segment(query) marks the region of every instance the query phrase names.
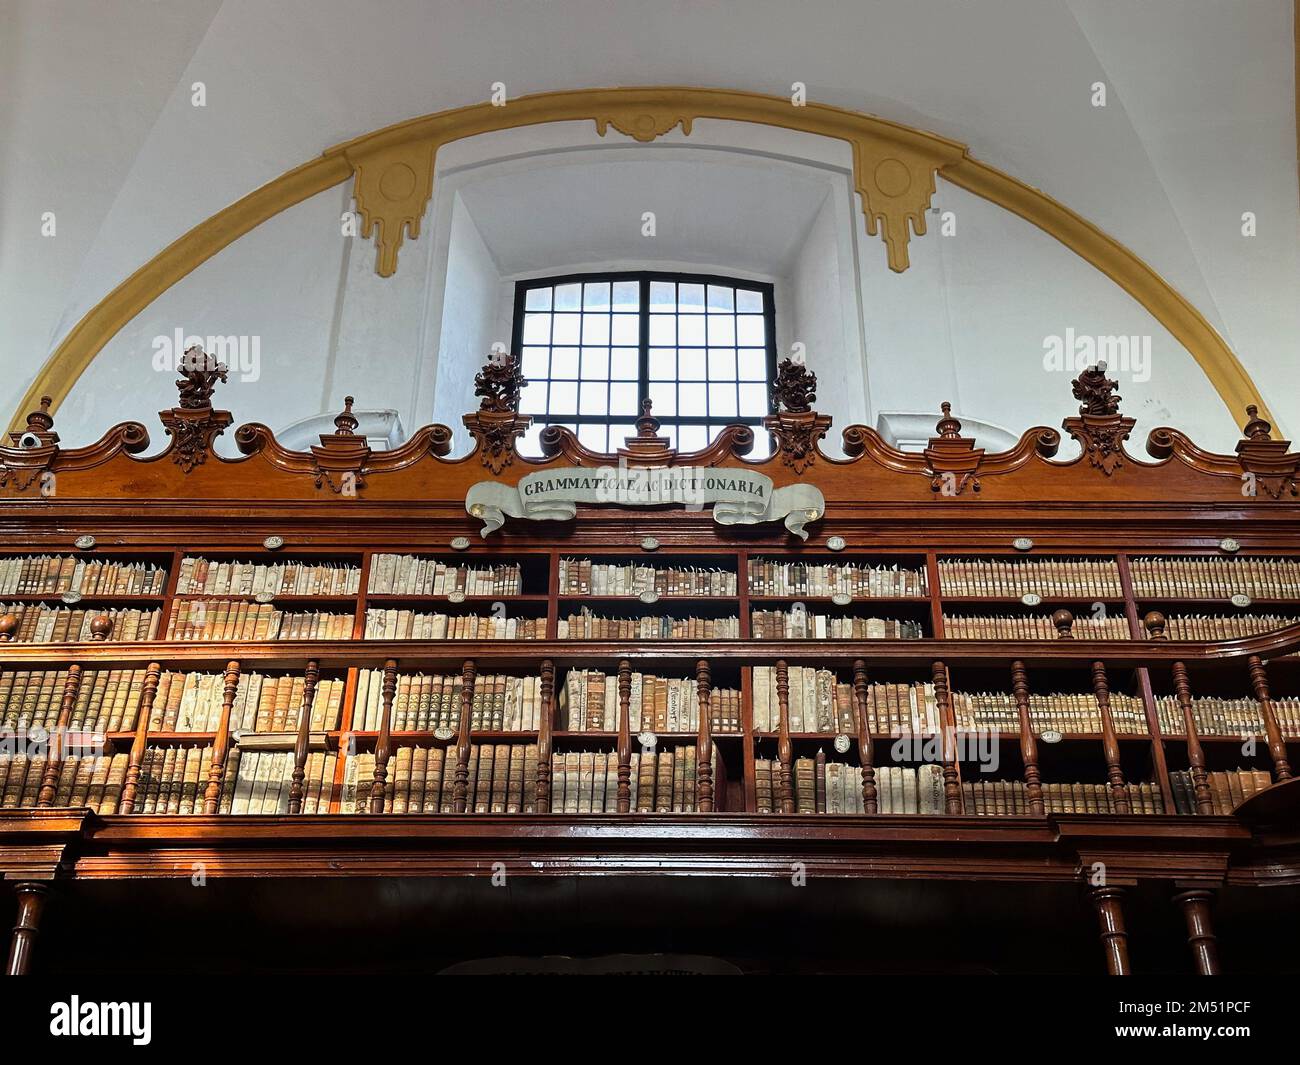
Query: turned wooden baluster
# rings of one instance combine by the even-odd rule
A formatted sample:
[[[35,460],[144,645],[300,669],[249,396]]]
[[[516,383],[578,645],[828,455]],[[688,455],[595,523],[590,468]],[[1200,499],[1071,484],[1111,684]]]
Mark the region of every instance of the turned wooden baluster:
[[[1197,814],[1213,814],[1213,801],[1207,773],[1203,750],[1193,712],[1193,704],[1188,672],[1182,660],[1172,663],[1172,675],[1176,697],[1182,713],[1188,753],[1189,771]],[[1143,620],[1149,639],[1167,641],[1167,621],[1164,615],[1156,610],[1146,614]]]
[[[1292,773],[1287,756],[1285,743],[1277,722],[1264,664],[1259,656],[1251,655],[1248,659],[1249,673],[1254,694],[1259,704],[1265,727],[1269,751],[1274,767],[1275,782],[1282,782],[1292,778]]]
[[[619,661],[618,672],[619,712],[618,729],[618,758],[616,808],[618,813],[628,813],[631,809],[631,740],[630,711],[632,667],[629,660],[624,659]]]
[[[1026,788],[1026,797],[1030,815],[1046,816],[1038,757],[1037,741],[1033,729],[1029,706],[1029,690],[1026,667],[1023,661],[1017,659],[1012,662],[1012,684],[1019,722],[1020,743]]]
[[[796,811],[792,775],[792,748],[789,729],[789,678],[787,662],[780,660],[775,665],[776,684],[779,710],[777,799],[782,813],[791,814]]]
[[[159,662],[151,662],[147,667],[143,683],[135,730],[119,810],[121,814],[133,814],[142,763],[146,748],[148,726],[160,681],[162,668]]]
[[[219,808],[230,741],[230,719],[238,687],[241,667],[238,661],[233,660],[228,662],[224,675],[222,707],[214,740],[213,754],[203,801],[203,815],[216,815]]]
[[[1189,943],[1198,975],[1220,975],[1222,971],[1219,962],[1216,937],[1213,928],[1211,916],[1213,892],[1205,889],[1190,889],[1175,895],[1173,901],[1182,908],[1187,930]]]
[[[878,798],[875,777],[873,744],[868,713],[868,677],[864,659],[856,659],[853,665],[854,676],[853,685],[855,723],[858,735],[861,770],[861,788],[864,814],[878,814]]]
[[[932,679],[935,690],[936,701],[940,711],[940,727],[942,731],[942,750],[945,803],[945,813],[960,815],[963,811],[961,791],[956,763],[955,720],[952,709],[946,667],[942,661],[935,661],[932,665]]]
[[[713,748],[711,733],[711,683],[709,662],[701,658],[697,663],[697,687],[699,720],[697,734],[697,749],[696,808],[698,812],[711,813],[714,809]]]
[[[49,751],[36,805],[40,807],[48,807],[52,805],[57,792],[58,784],[64,758],[65,735],[81,684],[82,670],[79,665],[74,664],[69,666],[58,717],[49,742]]]
[[[377,814],[384,813],[387,772],[387,766],[391,751],[391,729],[392,707],[397,685],[398,661],[390,658],[384,662],[382,688],[382,710],[380,726],[375,749],[375,766],[369,800],[370,813]]]
[[[1099,886],[1089,892],[1098,917],[1101,937],[1106,956],[1108,975],[1130,975],[1127,935],[1122,908],[1124,889],[1118,886]]]
[[[469,659],[463,663],[462,674],[461,712],[457,748],[457,763],[454,780],[453,801],[453,809],[455,813],[465,813],[467,809],[468,791],[468,776],[471,745],[471,713],[476,674],[475,660]]]
[[[1067,609],[1059,609],[1052,614],[1052,621],[1057,630],[1057,639],[1073,639],[1072,628],[1074,621],[1074,615]]]
[[[48,883],[36,881],[24,881],[16,884],[14,889],[17,901],[17,919],[11,935],[10,946],[5,973],[11,976],[26,975],[29,971],[32,952],[39,933],[40,920],[48,890]]]
[[[301,814],[304,795],[304,782],[309,751],[310,723],[313,712],[314,699],[319,676],[319,666],[317,660],[308,660],[305,672],[303,697],[295,749],[295,762],[291,780],[288,813],[293,814]]]
[[[1120,760],[1120,750],[1111,714],[1109,685],[1104,662],[1097,660],[1092,663],[1093,688],[1100,714],[1103,748],[1114,811],[1123,815],[1132,812]]]
[[[537,776],[536,787],[536,813],[551,813],[552,730],[554,715],[554,690],[555,672],[553,660],[543,659],[540,668],[540,681],[541,719],[539,723]]]

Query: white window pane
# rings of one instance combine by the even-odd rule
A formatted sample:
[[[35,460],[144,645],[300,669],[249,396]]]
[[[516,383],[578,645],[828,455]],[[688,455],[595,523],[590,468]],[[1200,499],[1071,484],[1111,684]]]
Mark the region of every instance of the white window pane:
[[[639,352],[635,349],[614,349],[611,353],[611,378],[615,380],[637,380],[639,375]]]
[[[548,374],[548,367],[549,347],[523,347],[522,371],[525,378],[531,380],[546,378]]]
[[[741,383],[739,387],[739,415],[746,417],[759,417],[767,415],[769,411],[768,389],[767,385],[759,383]]]
[[[715,314],[708,317],[708,344],[719,346],[730,346],[735,344],[735,327],[734,318],[729,315],[721,315]]]
[[[674,345],[676,341],[676,319],[674,315],[666,314],[650,314],[649,319],[649,344],[654,345]]]
[[[547,383],[543,381],[535,381],[522,389],[520,395],[520,412],[526,414],[544,414],[547,410]]]
[[[610,321],[608,314],[583,314],[582,319],[582,344],[587,345],[609,345]]]
[[[553,316],[553,324],[552,343],[558,345],[565,345],[578,344],[580,340],[580,334],[581,314],[557,314]]]
[[[743,349],[738,352],[739,360],[739,376],[740,380],[759,381],[767,381],[768,377],[766,349]]]
[[[576,379],[578,375],[578,360],[579,350],[575,347],[552,348],[550,377],[554,379]]]
[[[713,416],[730,417],[736,416],[736,386],[730,382],[721,384],[712,384],[708,385],[709,399],[709,408],[708,413]]]
[[[640,303],[639,294],[640,285],[638,281],[615,281],[612,288],[612,302],[614,311],[638,311]]]
[[[608,384],[602,380],[601,382],[583,382],[581,386],[580,397],[579,413],[585,415],[604,415],[608,413]]]
[[[589,282],[584,285],[584,301],[583,306],[585,310],[608,310],[610,299],[610,282]]]
[[[764,310],[762,293],[758,291],[739,288],[736,291],[736,312],[741,313],[760,313]]]
[[[634,382],[615,382],[610,385],[610,414],[616,416],[634,416],[638,414],[638,385]]]
[[[733,289],[725,286],[709,285],[707,296],[709,312],[731,312],[734,308],[734,302]]]
[[[691,284],[683,283],[679,285],[678,310],[684,313],[704,313],[705,305],[705,286],[701,284]]]
[[[677,375],[676,364],[676,350],[669,348],[650,348],[649,353],[649,380],[654,381],[670,381],[675,379]]]
[[[581,354],[581,377],[585,380],[597,380],[606,381],[609,377],[609,349],[601,347],[583,347]]]
[[[580,442],[590,449],[602,452],[607,451],[607,427],[602,424],[583,424],[578,427],[577,435]]]
[[[525,299],[525,311],[547,311],[551,309],[552,289],[548,286],[526,290]]]
[[[708,445],[707,427],[700,425],[685,425],[678,427],[678,449],[684,451],[694,451],[702,449]]]
[[[679,351],[678,366],[678,376],[680,380],[691,381],[703,381],[706,377],[706,359],[704,351],[684,349]]]
[[[672,311],[676,309],[675,283],[671,282],[650,281],[650,311]]]
[[[577,410],[577,382],[551,382],[549,411],[553,414],[575,414]]]
[[[609,427],[609,438],[610,446],[608,450],[613,451],[624,446],[628,437],[633,437],[637,435],[636,424],[616,423]]]
[[[530,313],[525,315],[523,334],[523,341],[524,345],[535,344],[550,344],[551,315],[543,313]]]
[[[524,432],[519,449],[521,454],[536,456],[541,455],[540,436],[544,425],[535,423]]]
[[[739,315],[736,320],[737,344],[747,346],[761,346],[766,343],[765,328],[765,321],[762,315]]]
[[[676,404],[676,385],[671,382],[661,383],[651,382],[649,386],[649,397],[652,402],[652,413],[658,416],[673,416],[677,415]]]
[[[745,457],[753,459],[763,459],[768,457],[772,454],[771,435],[760,428],[755,428],[755,442]]]
[[[708,353],[708,376],[711,381],[732,381],[736,379],[736,357],[735,350],[730,348],[709,348]]]
[[[612,318],[611,343],[619,345],[637,345],[639,341],[639,316],[635,314],[615,314]]]
[[[684,316],[679,319],[679,345],[701,346],[705,345],[705,321],[703,317]]]
[[[676,447],[677,435],[677,426],[665,426],[660,429],[658,435],[665,437],[669,441],[668,446],[671,448]]]
[[[701,416],[706,414],[706,386],[702,383],[682,383],[679,387],[680,414],[687,416]]]
[[[582,285],[575,283],[557,286],[554,290],[554,311],[577,311],[581,309],[581,295]]]

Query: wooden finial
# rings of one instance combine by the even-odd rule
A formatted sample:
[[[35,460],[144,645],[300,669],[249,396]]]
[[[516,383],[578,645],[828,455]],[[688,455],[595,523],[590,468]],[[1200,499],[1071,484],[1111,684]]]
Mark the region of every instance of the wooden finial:
[[[951,403],[945,400],[941,405],[942,417],[935,426],[941,438],[956,438],[960,436],[962,425],[959,420],[951,416]]]
[[[496,351],[491,354],[488,361],[475,378],[475,396],[481,397],[480,410],[493,413],[517,413],[521,391],[528,385],[512,354],[504,351]]]
[[[5,613],[0,619],[0,642],[11,642],[20,625],[20,619],[15,613]]]
[[[1245,438],[1255,440],[1266,440],[1271,439],[1271,423],[1259,417],[1257,404],[1250,404],[1245,408],[1248,419],[1243,431]]]
[[[1165,614],[1153,610],[1144,615],[1143,622],[1148,634],[1148,638],[1154,640],[1168,640],[1166,631],[1167,621]]]
[[[354,436],[359,422],[352,412],[354,397],[346,395],[344,403],[344,410],[333,419],[336,430],[336,435]]]
[[[107,640],[113,629],[113,621],[111,617],[105,614],[100,614],[91,621],[90,628],[92,640],[96,642],[103,642]]]
[[[660,421],[652,415],[652,400],[648,397],[641,402],[642,413],[635,422],[639,437],[652,437],[656,436],[660,427]]]
[[[1058,639],[1072,639],[1072,626],[1074,622],[1074,616],[1069,610],[1062,608],[1052,614],[1052,621],[1058,632]]]

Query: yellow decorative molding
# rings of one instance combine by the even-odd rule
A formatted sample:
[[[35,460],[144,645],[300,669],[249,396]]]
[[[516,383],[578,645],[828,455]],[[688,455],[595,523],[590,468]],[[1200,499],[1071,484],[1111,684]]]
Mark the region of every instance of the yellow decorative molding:
[[[868,232],[883,237],[891,270],[906,270],[910,234],[925,234],[925,213],[935,190],[935,173],[1019,215],[1059,240],[1130,293],[1185,346],[1209,378],[1240,425],[1247,402],[1257,404],[1263,417],[1273,421],[1248,374],[1222,339],[1184,298],[1131,251],[1044,193],[972,158],[961,143],[883,119],[815,102],[797,106],[788,98],[722,89],[645,87],[575,90],[520,97],[500,106],[484,103],[407,120],[334,147],[253,192],[199,224],[126,279],[85,315],[47,360],[14,415],[11,426],[21,428],[26,413],[47,393],[57,408],[90,362],[114,334],[152,301],[214,254],[274,215],[352,176],[363,235],[376,239],[378,274],[392,275],[405,234],[416,239],[432,190],[437,151],[443,144],[480,134],[552,122],[587,120],[604,136],[610,127],[645,144],[679,126],[688,136],[696,119],[706,118],[757,123],[843,140],[851,146],[855,186],[861,197]]]

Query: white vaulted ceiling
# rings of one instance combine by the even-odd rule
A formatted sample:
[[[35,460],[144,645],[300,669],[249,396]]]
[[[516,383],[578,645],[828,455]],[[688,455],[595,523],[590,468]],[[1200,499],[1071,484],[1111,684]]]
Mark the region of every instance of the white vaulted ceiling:
[[[1296,165],[1294,10],[1291,0],[1143,0],[918,0],[890,3],[837,0],[643,3],[636,0],[387,0],[378,4],[330,0],[5,0],[0,17],[0,406],[9,414],[49,352],[110,289],[182,233],[239,197],[334,144],[407,117],[480,102],[502,81],[510,94],[611,85],[701,85],[788,95],[792,82],[806,82],[809,98],[907,123],[967,143],[976,156],[1045,191],[1132,248],[1190,300],[1231,345],[1286,429],[1300,434],[1300,201]],[[917,274],[874,294],[864,280],[864,349],[873,366],[868,409],[933,410],[942,397],[1013,430],[1059,418],[1069,403],[1016,383],[1007,361],[1026,351],[1025,325],[1014,304],[988,305],[991,277],[931,245],[912,254]],[[271,374],[253,412],[287,423],[328,408],[350,381],[312,380],[312,360],[341,328],[308,292],[333,291],[374,249],[358,248],[352,262],[320,261],[287,222],[263,236],[242,276],[281,320],[275,348],[295,372]],[[791,260],[817,205],[776,172],[746,186],[770,206],[751,234],[695,224],[697,262]],[[508,175],[462,191],[485,246],[512,249],[501,274],[540,269],[551,233],[574,222],[528,215],[548,188],[535,182],[512,209]],[[147,417],[166,389],[136,387],[152,353],[146,347],[86,374],[97,396],[71,395],[67,413],[94,424],[59,425],[69,443],[96,437],[111,420]],[[1223,447],[1235,431],[1210,388],[1173,381],[1144,402],[1176,424],[1196,424]],[[621,205],[587,195],[593,262]],[[412,375],[397,373],[372,406],[402,408]],[[378,328],[373,358],[423,359],[419,345],[386,344]],[[304,203],[299,217],[334,225],[346,199],[341,191],[317,211]],[[403,249],[403,269],[440,238],[428,230]],[[203,269],[186,279],[195,307],[204,305]],[[1090,105],[1092,84],[1109,88],[1106,108]],[[56,212],[57,236],[40,234],[44,211]],[[206,85],[207,106],[191,107],[191,84]],[[1257,217],[1257,236],[1240,234],[1245,211]],[[1035,299],[1042,275],[1025,277],[1026,299]],[[549,168],[537,181],[563,183],[564,169]],[[998,228],[979,219],[973,230],[994,239]],[[947,206],[970,199],[940,187]],[[657,179],[690,182],[688,168]],[[861,254],[884,256],[870,237]],[[528,226],[527,240],[504,238]]]

